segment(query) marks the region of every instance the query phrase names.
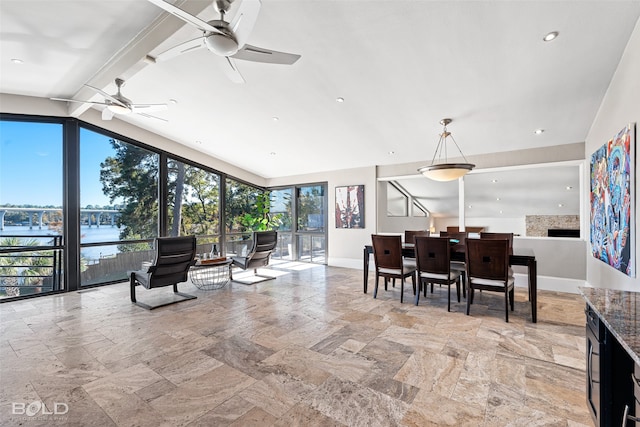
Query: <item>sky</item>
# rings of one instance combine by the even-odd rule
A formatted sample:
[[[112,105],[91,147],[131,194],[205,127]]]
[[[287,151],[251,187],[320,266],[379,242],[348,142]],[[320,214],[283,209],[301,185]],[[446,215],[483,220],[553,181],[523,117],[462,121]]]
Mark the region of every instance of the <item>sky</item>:
[[[36,123],[9,121],[0,121],[0,207],[8,204],[19,205],[29,204],[40,206],[62,206],[63,198],[63,162],[62,125],[53,123]],[[107,137],[86,129],[81,129],[81,171],[81,206],[94,205],[110,205],[109,198],[103,194],[99,179],[100,163],[114,152]]]

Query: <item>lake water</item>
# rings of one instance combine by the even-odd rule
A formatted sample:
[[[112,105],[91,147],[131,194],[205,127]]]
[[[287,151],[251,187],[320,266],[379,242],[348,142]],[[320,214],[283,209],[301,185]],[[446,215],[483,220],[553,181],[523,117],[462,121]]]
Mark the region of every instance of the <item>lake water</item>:
[[[107,241],[118,241],[120,229],[109,225],[103,225],[99,227],[94,226],[81,226],[81,243],[91,243]],[[0,231],[0,238],[18,235],[23,236],[41,236],[56,235],[56,232],[45,227],[42,230],[35,226],[31,229],[27,226],[15,226],[5,225],[5,229]],[[95,260],[104,257],[108,257],[118,253],[117,245],[107,245],[105,246],[82,248],[82,256],[90,260]],[[45,245],[46,238],[37,238]]]

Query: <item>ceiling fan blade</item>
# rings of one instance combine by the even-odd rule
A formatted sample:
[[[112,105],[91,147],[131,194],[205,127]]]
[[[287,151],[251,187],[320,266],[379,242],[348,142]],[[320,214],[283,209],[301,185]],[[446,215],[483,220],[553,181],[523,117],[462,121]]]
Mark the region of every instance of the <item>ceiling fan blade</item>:
[[[201,30],[207,32],[222,33],[221,31],[209,24],[173,5],[162,0],[147,0],[150,2],[163,9],[167,12],[177,17]]]
[[[114,114],[114,112],[108,108],[106,106],[102,111],[102,120],[110,120],[113,118]]]
[[[143,112],[138,112],[135,114],[137,114],[144,117],[158,120],[166,122],[168,122],[168,120],[166,119],[151,115],[147,114]]]
[[[242,48],[245,44],[256,23],[261,6],[261,0],[242,0],[234,17],[229,26],[234,34],[239,47]]]
[[[156,62],[166,61],[182,54],[200,49],[206,47],[204,41],[204,37],[198,37],[198,38],[182,43],[167,50],[159,54],[155,59]]]
[[[80,100],[70,99],[60,98],[56,98],[52,97],[54,98],[49,98],[50,100],[59,101],[73,102],[80,103],[84,103],[100,105],[108,105],[107,103],[103,102],[86,101]]]
[[[89,88],[100,94],[113,103],[118,104],[116,105],[126,106],[124,103],[113,96],[102,90],[98,88],[85,84],[84,86]],[[107,105],[109,104],[104,104]]]
[[[232,58],[256,62],[290,65],[294,64],[301,56],[301,55],[275,51],[246,44],[237,53],[232,56]]]
[[[166,104],[133,104],[129,107],[131,107],[132,112],[141,114],[142,113],[158,111],[164,111],[168,109],[168,105]]]
[[[224,57],[224,62],[222,65],[223,70],[227,76],[232,82],[237,83],[246,83],[243,77],[237,68],[235,62],[229,57]]]

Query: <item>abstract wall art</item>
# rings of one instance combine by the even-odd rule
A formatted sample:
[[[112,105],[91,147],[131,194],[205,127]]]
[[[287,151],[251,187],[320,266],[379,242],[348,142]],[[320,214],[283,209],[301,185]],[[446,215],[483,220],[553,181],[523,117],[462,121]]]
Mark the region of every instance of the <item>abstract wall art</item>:
[[[624,128],[611,139],[592,154],[590,168],[590,239],[592,255],[616,269],[631,277],[635,277],[635,230],[635,124],[630,124]]]

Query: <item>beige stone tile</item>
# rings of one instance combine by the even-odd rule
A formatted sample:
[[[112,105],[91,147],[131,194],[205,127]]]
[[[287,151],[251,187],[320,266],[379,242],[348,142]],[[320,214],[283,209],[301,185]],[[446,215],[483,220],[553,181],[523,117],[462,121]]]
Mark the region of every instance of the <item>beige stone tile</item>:
[[[230,398],[226,401],[200,417],[196,420],[190,423],[188,427],[209,427],[213,426],[220,427],[226,427],[254,408],[253,404],[236,395]]]
[[[207,355],[201,351],[193,351],[174,359],[173,362],[156,369],[155,372],[173,383],[173,384],[178,385],[191,380],[218,367],[222,366],[223,363]]]
[[[230,425],[232,427],[262,427],[268,425],[272,425],[276,420],[276,418],[262,409],[254,407],[249,411],[243,415]]]
[[[198,295],[198,299],[149,312],[129,303],[127,283],[84,291],[0,304],[0,414],[7,414],[14,399],[30,402],[42,399],[49,406],[61,401],[70,405],[65,425],[90,426],[141,425],[175,426],[284,425],[316,426],[467,425],[491,427],[505,425],[558,425],[572,427],[592,426],[584,394],[584,302],[580,296],[539,291],[539,323],[532,324],[525,289],[516,289],[516,309],[505,323],[501,295],[477,295],[469,316],[465,316],[465,301],[452,303],[452,311],[447,313],[445,289],[438,289],[415,307],[409,285],[405,291],[406,302],[400,305],[398,288],[380,293],[377,299],[362,293],[362,275],[360,270],[307,265],[308,269],[287,271],[276,280],[251,286],[233,285],[216,292],[198,290],[189,283],[180,288]],[[55,425],[49,421],[30,421],[29,425]]]
[[[299,403],[292,408],[277,421],[274,425],[276,427],[288,427],[293,426],[316,427],[341,427],[346,425],[325,415],[318,411],[303,403]]]
[[[238,393],[238,396],[271,414],[277,417],[281,416],[306,397],[312,391],[317,387],[314,385],[308,384],[287,374],[270,374]]]
[[[253,384],[256,380],[230,367],[223,365],[197,378],[182,384],[169,392],[149,402],[152,407],[174,426],[184,426],[197,419],[242,390]]]
[[[402,420],[402,425],[414,427],[439,426],[466,426],[473,427],[483,425],[485,411],[484,406],[478,406],[472,403],[462,402],[450,399],[437,393],[421,390],[408,410]]]
[[[463,361],[453,357],[427,351],[422,349],[415,352],[393,378],[398,381],[415,386],[426,391],[433,391],[446,397],[450,397],[459,378],[463,368]]]

